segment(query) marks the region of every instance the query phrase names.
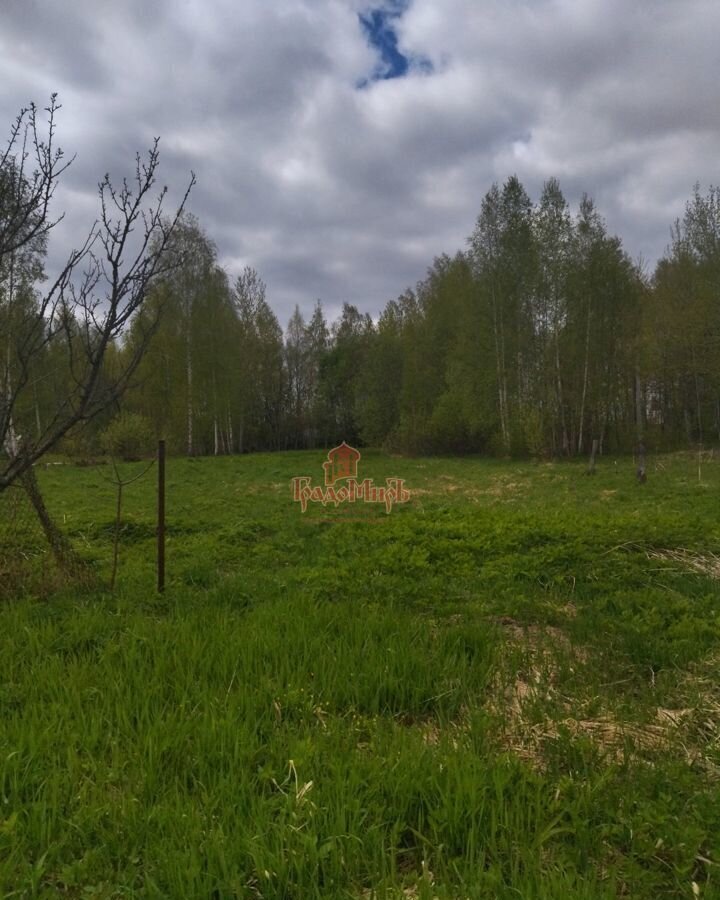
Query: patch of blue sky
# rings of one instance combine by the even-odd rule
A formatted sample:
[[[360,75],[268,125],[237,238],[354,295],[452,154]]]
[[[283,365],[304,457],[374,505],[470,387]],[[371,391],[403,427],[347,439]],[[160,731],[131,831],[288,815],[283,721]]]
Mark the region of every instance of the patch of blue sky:
[[[407,56],[399,50],[395,22],[409,6],[409,0],[392,0],[382,7],[372,8],[367,13],[358,15],[359,23],[370,44],[379,54],[381,60],[372,75],[359,81],[357,85],[361,89],[376,81],[403,77],[412,69],[429,73],[434,70],[431,61],[425,57]]]

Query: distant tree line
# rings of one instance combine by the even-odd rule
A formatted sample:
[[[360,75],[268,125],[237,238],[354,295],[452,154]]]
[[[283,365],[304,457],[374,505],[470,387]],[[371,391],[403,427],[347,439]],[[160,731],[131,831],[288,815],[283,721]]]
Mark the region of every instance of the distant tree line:
[[[671,448],[720,439],[720,190],[712,188],[703,196],[697,186],[653,275],[645,274],[608,230],[593,201],[586,195],[572,212],[556,179],[547,180],[535,204],[515,175],[487,192],[465,250],[435,258],[423,281],[387,304],[377,320],[346,303],[338,320],[328,324],[319,301],[308,320],[296,308],[284,332],[269,303],[261,276],[249,267],[233,283],[218,263],[216,248],[195,218],[185,213],[173,231],[170,250],[177,258],[155,282],[127,332],[106,353],[102,377],[109,382],[144,350],[122,404],[66,438],[66,448],[96,445],[111,417],[121,412],[156,436],[164,436],[175,454],[226,454],[268,449],[326,447],[340,441],[416,453],[489,453],[499,455],[571,456],[589,453],[594,440],[601,452],[632,450],[641,438],[650,446]],[[47,353],[33,359],[32,389],[14,415],[16,429],[41,431],[72,387],[73,374],[48,344]],[[18,290],[31,292],[31,272]]]

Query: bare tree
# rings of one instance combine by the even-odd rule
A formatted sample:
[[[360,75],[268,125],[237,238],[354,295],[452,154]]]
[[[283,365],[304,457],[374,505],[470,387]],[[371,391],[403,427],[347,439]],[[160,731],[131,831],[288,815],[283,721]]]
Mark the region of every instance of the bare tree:
[[[53,447],[73,428],[88,421],[119,400],[145,352],[157,324],[157,314],[140,319],[140,333],[132,345],[132,352],[110,371],[105,363],[109,350],[139,312],[153,284],[182,262],[177,253],[169,252],[169,242],[196,179],[193,173],[177,210],[167,218],[162,211],[168,188],[163,187],[152,202],[159,160],[157,138],[144,159],[137,154],[134,178],[114,187],[107,173],[99,185],[100,215],[79,249],[73,250],[59,274],[41,294],[34,294],[29,304],[27,292],[19,291],[16,274],[22,258],[41,246],[62,217],[51,219],[50,204],[59,179],[73,160],[66,162],[61,150],[55,147],[56,114],[60,107],[54,94],[47,109],[47,135],[42,135],[35,106],[22,110],[13,124],[6,149],[0,152],[0,348],[0,492],[32,473],[31,466]],[[38,428],[23,427],[20,414],[25,395],[33,390],[31,374],[38,359],[52,349],[68,374],[68,386],[50,416]]]

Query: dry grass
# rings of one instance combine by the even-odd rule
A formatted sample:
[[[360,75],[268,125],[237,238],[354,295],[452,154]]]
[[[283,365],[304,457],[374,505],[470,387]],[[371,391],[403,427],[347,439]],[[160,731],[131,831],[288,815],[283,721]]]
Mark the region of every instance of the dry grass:
[[[720,579],[720,556],[712,553],[701,554],[684,548],[676,548],[674,549],[663,549],[647,551],[646,555],[649,559],[666,561],[678,563],[683,569],[692,571],[714,579]]]
[[[457,494],[473,500],[489,497],[498,500],[503,499],[509,502],[514,502],[517,498],[518,493],[526,489],[526,485],[520,482],[512,480],[512,476],[495,476],[487,486],[480,487],[475,483],[469,482],[463,483],[448,475],[440,475],[430,486],[423,488],[412,488],[411,493],[415,495],[421,495],[440,496],[444,494]]]
[[[360,896],[363,900],[381,900],[381,897],[394,900],[419,900],[421,886],[432,888],[435,886],[435,877],[425,861],[423,859],[418,883],[392,890],[390,893],[386,892],[379,894],[376,890],[368,889],[363,890]],[[433,894],[433,900],[438,900],[435,894]]]
[[[549,746],[558,740],[588,738],[609,761],[621,763],[631,756],[639,757],[652,764],[653,755],[675,752],[690,765],[698,765],[713,779],[720,778],[720,765],[715,761],[720,747],[720,658],[709,660],[686,678],[677,696],[678,706],[658,707],[645,722],[624,721],[604,705],[600,704],[597,696],[573,696],[564,691],[563,676],[578,667],[593,664],[589,648],[573,643],[565,632],[559,627],[522,624],[508,615],[494,620],[502,628],[507,644],[520,653],[508,653],[493,679],[486,707],[500,722],[500,744],[503,749],[520,757],[541,771],[546,770]],[[445,742],[458,749],[469,726],[468,710],[463,710],[456,720],[440,725],[436,719],[397,718],[401,724],[417,730],[426,746],[435,747]],[[578,613],[571,602],[562,609],[569,620]],[[439,622],[431,621],[431,630],[439,633]],[[455,623],[463,618],[455,614],[451,619]]]
[[[620,720],[612,711],[604,708],[597,714],[586,714],[590,708],[597,709],[598,697],[581,698],[568,696],[562,692],[561,673],[563,665],[571,667],[589,663],[588,649],[573,645],[563,630],[553,627],[523,626],[511,620],[501,620],[508,640],[519,648],[526,662],[515,673],[500,670],[493,685],[490,710],[502,719],[501,742],[504,749],[519,756],[541,770],[545,769],[548,745],[566,736],[588,738],[611,760],[621,762],[630,754],[650,754],[669,751],[673,748],[680,750],[689,764],[701,763],[708,773],[719,774],[718,768],[708,756],[708,751],[720,741],[720,689],[714,681],[702,705],[657,709],[654,720],[640,724]],[[692,725],[699,717],[704,723],[704,730]]]
[[[679,692],[679,699],[685,706],[681,709],[671,711],[665,710],[658,710],[665,718],[670,711],[678,718],[683,732],[683,745],[689,759],[703,767],[710,776],[720,779],[720,654],[714,654],[695,667],[683,677]]]

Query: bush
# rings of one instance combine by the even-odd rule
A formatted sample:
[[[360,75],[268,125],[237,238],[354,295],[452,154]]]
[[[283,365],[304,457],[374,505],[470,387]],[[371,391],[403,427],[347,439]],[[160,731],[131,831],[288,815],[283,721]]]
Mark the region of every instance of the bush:
[[[77,465],[92,465],[99,452],[97,434],[92,432],[87,426],[80,429],[75,429],[64,437],[58,446],[58,452],[67,456]]]
[[[154,443],[154,434],[150,423],[144,416],[134,413],[122,413],[119,417],[113,420],[101,436],[101,444],[104,451],[125,461],[136,461],[151,453]]]

